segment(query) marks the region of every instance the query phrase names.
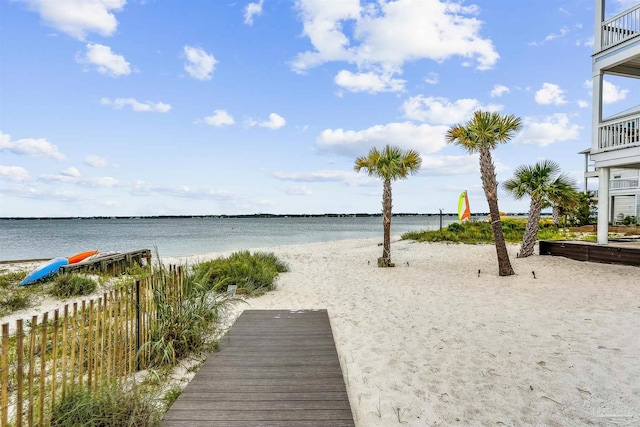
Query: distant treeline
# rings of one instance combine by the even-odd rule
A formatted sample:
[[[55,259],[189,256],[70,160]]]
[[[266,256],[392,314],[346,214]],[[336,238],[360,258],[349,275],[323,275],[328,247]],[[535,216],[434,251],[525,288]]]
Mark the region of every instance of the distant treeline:
[[[278,214],[261,213],[257,214],[219,215],[170,215],[148,216],[101,216],[79,217],[0,217],[0,220],[86,220],[95,219],[99,220],[112,219],[173,219],[196,218],[229,218],[240,219],[263,218],[320,218],[325,217],[329,218],[334,217],[381,217],[382,213],[359,213],[353,214],[337,213],[315,214]],[[394,213],[393,217],[410,217],[408,216],[424,217],[439,216],[441,213]],[[489,213],[474,213],[471,217],[486,217]],[[526,213],[508,213],[507,216],[526,216]],[[447,216],[457,216],[457,213],[444,213],[443,211],[442,215]]]

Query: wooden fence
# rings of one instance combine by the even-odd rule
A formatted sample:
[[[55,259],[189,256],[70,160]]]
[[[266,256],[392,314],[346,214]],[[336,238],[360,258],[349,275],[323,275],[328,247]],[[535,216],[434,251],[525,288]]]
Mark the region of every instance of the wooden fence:
[[[15,332],[10,334],[10,323],[2,324],[1,385],[1,401],[0,416],[1,426],[46,426],[50,424],[51,411],[55,404],[71,387],[81,386],[92,392],[102,383],[114,381],[122,382],[137,371],[146,368],[150,357],[148,342],[157,317],[157,308],[154,293],[163,293],[165,301],[177,308],[182,304],[182,268],[170,267],[163,280],[155,277],[135,281],[131,284],[103,294],[100,298],[67,304],[63,308],[26,320],[16,320]]]

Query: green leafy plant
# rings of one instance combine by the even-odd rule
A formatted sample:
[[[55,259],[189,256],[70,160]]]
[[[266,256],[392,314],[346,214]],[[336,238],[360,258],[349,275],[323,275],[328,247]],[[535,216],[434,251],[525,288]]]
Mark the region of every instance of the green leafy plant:
[[[279,273],[288,271],[287,265],[282,262],[272,253],[257,252],[252,254],[248,251],[241,251],[232,254],[227,258],[220,258],[199,264],[195,269],[194,281],[201,284],[207,289],[212,289],[218,292],[226,292],[229,285],[236,285],[238,294],[256,295],[275,288],[275,280]]]
[[[77,274],[63,274],[56,277],[52,288],[50,292],[53,295],[60,298],[70,298],[68,297],[87,295],[95,291],[97,284],[93,279]]]
[[[77,386],[67,390],[65,396],[56,402],[52,410],[51,427],[149,427],[158,425],[159,421],[158,413],[149,397],[146,397],[135,388],[128,389],[118,384],[112,384],[99,387],[97,390],[89,390],[84,387]]]

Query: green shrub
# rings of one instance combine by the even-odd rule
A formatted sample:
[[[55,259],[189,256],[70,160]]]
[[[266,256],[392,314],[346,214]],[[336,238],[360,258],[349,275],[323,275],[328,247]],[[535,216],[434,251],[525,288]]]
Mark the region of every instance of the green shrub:
[[[201,284],[207,289],[212,289],[218,292],[225,292],[229,285],[236,285],[238,293],[254,294],[275,289],[275,280],[279,273],[288,271],[288,267],[272,253],[265,253],[257,252],[252,255],[248,250],[232,253],[228,258],[218,258],[201,264],[196,267],[194,278],[195,282]]]
[[[4,273],[0,274],[0,288],[6,288],[12,285],[17,285],[21,280],[25,278],[27,273],[23,271],[18,271],[20,272]]]
[[[452,223],[446,228],[442,230],[411,232],[402,235],[402,239],[407,240],[415,240],[423,242],[443,242],[443,241],[469,244],[488,243],[493,243],[494,239],[493,232],[491,228],[491,224],[487,221],[472,221],[461,223]],[[503,218],[501,221],[505,241],[512,243],[519,243],[522,241],[527,221],[527,218]],[[541,220],[539,236],[544,235],[546,239],[558,238],[558,231],[556,227],[552,225],[552,221],[546,218]]]
[[[53,286],[51,290],[51,294],[59,298],[66,298],[76,296],[88,295],[95,291],[97,284],[95,281],[87,277],[75,274],[63,274],[56,277]]]
[[[149,398],[145,397],[134,389],[128,390],[116,384],[99,387],[97,390],[90,391],[83,387],[77,386],[67,390],[65,396],[56,402],[52,410],[51,427],[144,427],[158,425],[159,421],[157,413]]]
[[[0,288],[0,316],[2,316],[29,307],[31,302],[31,295],[26,289],[12,289]]]

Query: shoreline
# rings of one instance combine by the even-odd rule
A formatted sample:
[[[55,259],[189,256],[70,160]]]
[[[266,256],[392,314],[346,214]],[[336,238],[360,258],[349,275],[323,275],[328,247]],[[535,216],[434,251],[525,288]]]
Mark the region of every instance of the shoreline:
[[[514,258],[519,245],[507,245],[516,276],[498,277],[495,246],[400,241],[393,237],[391,257],[396,268],[379,269],[374,262],[381,253],[380,238],[358,239],[256,248],[260,251],[272,252],[290,266],[290,272],[279,275],[276,290],[237,306],[228,321],[232,322],[244,309],[327,309],[356,425],[362,427],[397,424],[399,417],[409,425],[560,425],[621,423],[640,423],[640,390],[634,380],[640,376],[640,288],[638,267],[581,262],[558,257],[538,256]],[[163,258],[163,262],[191,262],[227,255],[231,250],[185,257]]]

